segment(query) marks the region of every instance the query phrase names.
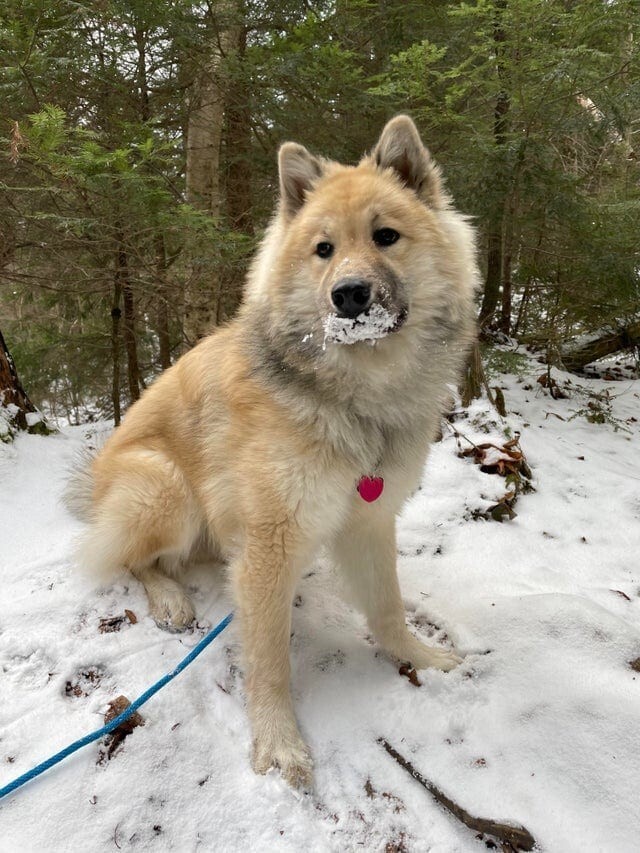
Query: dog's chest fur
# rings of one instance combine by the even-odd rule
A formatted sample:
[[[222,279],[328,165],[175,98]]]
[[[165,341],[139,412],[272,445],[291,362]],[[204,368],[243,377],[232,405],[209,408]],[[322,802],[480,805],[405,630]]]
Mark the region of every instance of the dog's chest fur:
[[[419,349],[420,356],[409,368],[380,382],[380,376],[369,378],[364,374],[355,377],[347,371],[342,375],[337,370],[302,370],[289,360],[281,347],[273,346],[265,336],[254,336],[250,355],[254,368],[254,375],[284,409],[290,419],[321,447],[329,449],[360,474],[366,475],[404,467],[424,455],[437,430],[440,414],[447,396],[447,382],[453,381],[458,365],[444,357],[440,346]]]

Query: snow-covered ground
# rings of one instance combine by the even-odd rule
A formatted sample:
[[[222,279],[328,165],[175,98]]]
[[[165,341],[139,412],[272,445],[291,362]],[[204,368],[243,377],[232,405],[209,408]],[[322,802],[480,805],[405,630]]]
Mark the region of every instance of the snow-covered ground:
[[[640,650],[640,381],[583,381],[581,386],[615,397],[604,405],[618,424],[587,422],[594,401],[575,389],[570,398],[554,400],[535,380],[543,368],[530,360],[519,376],[499,376],[510,414],[487,435],[488,408],[479,403],[453,426],[469,440],[502,443],[517,429],[534,476],[535,492],[518,498],[516,519],[502,523],[473,519],[505,494],[505,480],[458,456],[458,440],[447,426],[427,465],[423,486],[406,507],[399,525],[399,568],[408,616],[415,631],[433,642],[453,643],[467,658],[453,673],[421,672],[417,688],[370,641],[362,618],[343,602],[329,566],[321,561],[303,577],[296,602],[291,649],[294,698],[302,730],[315,755],[316,783],[314,795],[295,796],[275,774],[256,777],[248,766],[250,741],[233,625],[189,668],[141,709],[146,725],[135,729],[111,760],[98,763],[100,745],[95,743],[0,802],[0,851],[323,851],[475,851],[486,843],[441,808],[376,742],[384,736],[428,778],[473,815],[524,824],[535,837],[539,850],[560,853],[634,853],[640,849],[640,674],[629,666]],[[50,437],[22,436],[0,450],[0,787],[64,745],[100,726],[108,701],[122,693],[132,699],[173,666],[232,607],[220,571],[200,566],[189,579],[198,613],[198,630],[186,636],[162,633],[149,618],[142,587],[130,577],[105,590],[71,568],[70,553],[78,526],[59,502],[69,460],[96,430],[87,426]],[[125,608],[135,614],[105,633],[100,621],[124,615]]]

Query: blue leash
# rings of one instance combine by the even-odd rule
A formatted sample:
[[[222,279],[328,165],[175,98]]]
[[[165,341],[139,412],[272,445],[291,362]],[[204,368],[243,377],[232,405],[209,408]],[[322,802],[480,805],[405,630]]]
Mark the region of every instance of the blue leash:
[[[103,736],[111,732],[124,722],[140,707],[147,702],[150,698],[188,666],[229,624],[234,615],[230,613],[206,635],[184,658],[171,672],[165,675],[143,693],[119,715],[106,725],[76,741],[0,789],[0,799],[9,794],[54,766],[73,753]]]

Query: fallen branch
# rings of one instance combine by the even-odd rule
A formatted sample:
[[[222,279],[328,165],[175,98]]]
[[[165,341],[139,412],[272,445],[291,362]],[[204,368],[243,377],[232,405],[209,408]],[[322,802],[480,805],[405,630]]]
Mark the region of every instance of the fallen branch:
[[[378,743],[382,745],[391,757],[417,781],[442,805],[470,829],[480,833],[493,836],[503,843],[510,844],[513,848],[528,851],[532,850],[535,845],[535,840],[529,831],[524,827],[495,821],[490,819],[475,817],[448,797],[438,788],[426,778],[384,738],[379,738]]]
[[[472,458],[484,473],[500,475],[506,479],[507,490],[503,498],[487,509],[474,511],[471,517],[475,519],[484,518],[501,522],[507,518],[512,519],[517,517],[513,507],[520,493],[526,493],[534,490],[531,484],[532,472],[519,445],[520,434],[516,433],[515,437],[501,445],[490,442],[476,444],[445,421],[455,436],[458,448],[458,456],[462,458]],[[463,450],[459,439],[467,441],[472,447]]]
[[[640,344],[640,319],[636,316],[629,321],[604,327],[589,335],[584,335],[562,346],[561,360],[565,369],[574,372],[582,372],[586,365],[596,360]]]

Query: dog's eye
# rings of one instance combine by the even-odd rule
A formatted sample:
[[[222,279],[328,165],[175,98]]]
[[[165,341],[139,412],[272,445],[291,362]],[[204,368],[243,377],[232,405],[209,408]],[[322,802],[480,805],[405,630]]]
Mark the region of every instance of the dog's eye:
[[[376,230],[373,234],[373,240],[378,247],[386,247],[395,243],[400,237],[399,233],[393,229],[385,227]]]
[[[325,259],[331,257],[333,253],[334,249],[333,243],[325,242],[319,242],[316,246],[315,253],[321,258]]]

